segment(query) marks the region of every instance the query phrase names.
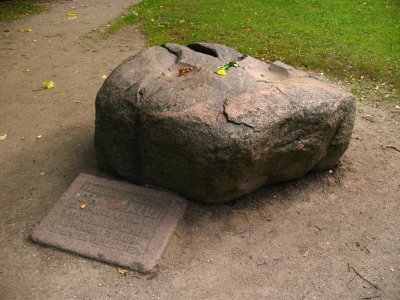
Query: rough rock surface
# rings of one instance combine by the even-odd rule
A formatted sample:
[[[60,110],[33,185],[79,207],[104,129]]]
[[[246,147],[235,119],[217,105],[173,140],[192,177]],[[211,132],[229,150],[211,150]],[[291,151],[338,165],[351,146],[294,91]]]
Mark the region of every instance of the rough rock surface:
[[[191,199],[207,203],[219,203],[228,201],[253,191],[262,185],[295,179],[311,171],[325,170],[336,166],[348,146],[353,128],[355,112],[355,98],[337,86],[321,78],[317,78],[279,62],[269,64],[241,54],[226,46],[214,44],[194,44],[186,47],[174,44],[168,44],[161,47],[151,47],[126,60],[110,74],[97,95],[95,141],[96,155],[100,168],[133,182],[159,185],[176,191]],[[230,61],[237,61],[240,66],[227,70],[227,76],[216,75],[217,66]],[[179,76],[179,70],[186,67],[194,68],[189,72]]]

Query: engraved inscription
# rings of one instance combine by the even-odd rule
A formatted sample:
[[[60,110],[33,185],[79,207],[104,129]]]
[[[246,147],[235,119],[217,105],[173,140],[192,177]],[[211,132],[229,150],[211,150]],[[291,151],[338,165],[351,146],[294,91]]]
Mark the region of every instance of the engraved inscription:
[[[132,254],[136,256],[141,256],[147,250],[148,246],[167,211],[170,204],[169,200],[163,199],[151,198],[147,195],[142,194],[138,192],[131,192],[118,189],[93,183],[87,182],[81,186],[79,190],[69,202],[64,207],[61,213],[49,229],[51,232],[71,238],[114,249],[115,250]],[[85,204],[83,209],[81,204]]]

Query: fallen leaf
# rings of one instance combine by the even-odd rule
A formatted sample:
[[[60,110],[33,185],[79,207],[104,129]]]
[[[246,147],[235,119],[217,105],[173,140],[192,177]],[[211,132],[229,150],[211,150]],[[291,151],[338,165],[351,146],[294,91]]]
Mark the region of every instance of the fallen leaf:
[[[103,75],[102,78],[105,79],[108,77],[105,75]]]
[[[177,76],[181,76],[192,71],[193,69],[193,67],[186,67],[179,69],[179,75]]]
[[[80,100],[74,100],[74,103],[79,104],[80,102]]]
[[[226,76],[226,70],[224,69],[222,69],[215,72],[220,75]]]
[[[400,106],[396,105],[395,108],[400,110]]]
[[[47,174],[44,172],[40,172],[39,175],[43,176],[43,175]]]
[[[46,90],[47,89],[55,88],[55,83],[52,81],[48,81],[50,82],[43,82],[43,86]]]
[[[42,137],[42,135],[40,134],[36,136],[37,139],[41,139]]]
[[[76,17],[76,13],[73,11],[69,11],[67,14],[67,16],[72,17]]]
[[[330,169],[329,172],[331,174],[335,173],[334,172],[334,171]]]
[[[2,135],[0,137],[0,141],[2,141],[6,140],[7,136],[7,134]]]
[[[394,272],[395,271],[394,267],[390,266],[390,271]]]
[[[83,203],[82,202],[79,206],[80,209],[84,209],[86,206],[87,205]]]
[[[305,251],[303,255],[305,257],[310,255],[311,254],[307,251]]]
[[[179,23],[181,23],[181,24],[186,22],[186,20],[185,19],[181,19],[180,18]]]
[[[20,140],[25,140],[25,137],[20,137]]]
[[[77,16],[71,16],[73,17],[68,17],[69,20],[72,20],[77,18]]]
[[[128,274],[128,270],[127,269],[119,268],[118,266],[118,272],[122,275],[126,276]]]
[[[32,32],[32,29],[27,28],[25,29],[19,29],[18,32]]]

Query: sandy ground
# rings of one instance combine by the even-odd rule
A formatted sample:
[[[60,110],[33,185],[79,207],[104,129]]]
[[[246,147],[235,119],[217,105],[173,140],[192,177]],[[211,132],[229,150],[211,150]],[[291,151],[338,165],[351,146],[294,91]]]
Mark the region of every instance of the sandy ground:
[[[392,148],[382,148],[381,144],[400,147],[400,127],[386,111],[359,104],[356,124],[351,144],[339,168],[332,173],[312,174],[293,182],[263,188],[229,205],[205,206],[190,202],[186,215],[172,239],[155,275],[145,276],[130,271],[126,277],[118,273],[116,267],[32,243],[28,236],[78,174],[82,172],[104,176],[97,170],[93,146],[95,96],[106,75],[124,59],[144,48],[144,40],[134,28],[129,28],[105,40],[80,38],[96,27],[100,30],[132,1],[81,0],[58,2],[46,13],[11,23],[0,23],[0,135],[7,134],[7,139],[0,142],[0,299],[316,299],[400,299],[400,153]],[[43,82],[53,80],[57,88],[49,90],[40,89]],[[69,21],[66,14],[73,6],[79,18]],[[20,28],[31,28],[33,32],[19,33]]]

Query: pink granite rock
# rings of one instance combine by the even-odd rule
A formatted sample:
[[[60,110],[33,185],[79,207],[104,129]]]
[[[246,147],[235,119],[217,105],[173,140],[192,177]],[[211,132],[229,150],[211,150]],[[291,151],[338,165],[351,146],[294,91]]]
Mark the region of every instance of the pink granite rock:
[[[97,95],[95,142],[97,158],[100,168],[136,183],[148,183],[172,189],[192,199],[207,203],[225,202],[253,191],[262,185],[295,179],[311,171],[325,170],[336,166],[349,143],[354,122],[355,110],[355,98],[340,87],[321,78],[317,78],[279,62],[268,64],[237,52],[225,46],[213,44],[194,44],[187,47],[173,44],[168,44],[162,47],[151,47],[125,61],[110,74]],[[228,69],[227,76],[216,75],[217,66],[235,60],[240,67]],[[192,70],[179,77],[180,70],[186,67]]]

